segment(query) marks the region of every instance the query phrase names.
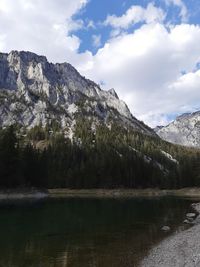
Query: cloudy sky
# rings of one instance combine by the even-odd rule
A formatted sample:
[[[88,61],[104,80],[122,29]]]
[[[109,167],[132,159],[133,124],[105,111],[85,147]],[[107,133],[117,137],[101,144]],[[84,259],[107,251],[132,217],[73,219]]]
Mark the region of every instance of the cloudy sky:
[[[81,74],[97,82],[105,89],[115,88],[118,94],[129,106],[133,114],[151,126],[166,124],[179,114],[200,109],[200,0],[157,0],[153,1],[145,0],[0,0],[0,52],[8,52],[15,50],[27,50],[44,55],[52,62],[69,62],[77,68]]]

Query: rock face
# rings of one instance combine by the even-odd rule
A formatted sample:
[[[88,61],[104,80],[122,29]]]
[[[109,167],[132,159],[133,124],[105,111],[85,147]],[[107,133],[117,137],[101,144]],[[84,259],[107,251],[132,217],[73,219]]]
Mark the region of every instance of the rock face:
[[[60,123],[62,129],[69,128],[73,126],[79,114],[80,115],[89,118],[93,118],[97,123],[101,121],[107,124],[111,121],[116,121],[126,127],[131,127],[146,134],[155,135],[152,129],[136,119],[130,112],[127,106],[123,101],[119,99],[114,89],[107,91],[102,90],[97,84],[81,76],[74,67],[67,63],[59,64],[50,64],[44,56],[39,56],[33,53],[13,51],[8,54],[0,53],[0,126],[4,127],[16,123],[26,127],[31,128],[39,124],[44,125],[55,120]]]
[[[200,147],[200,111],[193,113],[186,113],[176,118],[176,120],[164,127],[157,127],[156,126],[155,131],[161,138],[165,140],[173,143],[191,147]]]

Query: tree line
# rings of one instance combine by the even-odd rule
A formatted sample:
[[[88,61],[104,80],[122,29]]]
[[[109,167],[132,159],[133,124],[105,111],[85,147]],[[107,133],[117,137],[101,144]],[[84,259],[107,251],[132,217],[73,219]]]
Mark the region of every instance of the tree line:
[[[20,132],[18,127],[12,126],[0,130],[0,188],[7,188],[28,187],[45,188],[147,188],[151,187],[164,188],[178,188],[192,186],[200,186],[200,151],[196,149],[191,149],[176,145],[171,144],[162,140],[158,137],[154,137],[142,134],[131,129],[124,129],[119,125],[114,123],[108,127],[103,124],[99,124],[94,131],[92,125],[92,121],[81,119],[75,125],[73,140],[69,139],[65,135],[55,123],[53,127],[43,127],[39,125],[28,131]],[[169,153],[177,162],[173,161],[166,156],[162,151]]]

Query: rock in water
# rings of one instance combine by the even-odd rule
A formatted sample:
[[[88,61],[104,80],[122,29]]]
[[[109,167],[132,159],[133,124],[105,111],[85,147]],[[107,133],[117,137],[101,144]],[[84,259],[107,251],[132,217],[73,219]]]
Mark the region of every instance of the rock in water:
[[[185,224],[192,224],[190,223],[192,222],[187,219],[186,219],[182,222]]]
[[[186,216],[188,218],[192,218],[192,219],[197,215],[194,213],[187,213]]]
[[[164,226],[160,229],[163,231],[167,231],[166,232],[171,230],[172,229],[168,226]]]

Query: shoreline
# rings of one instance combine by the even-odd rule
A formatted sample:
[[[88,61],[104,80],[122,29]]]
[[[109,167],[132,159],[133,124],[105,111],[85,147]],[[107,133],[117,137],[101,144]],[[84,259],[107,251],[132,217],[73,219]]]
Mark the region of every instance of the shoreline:
[[[49,196],[48,192],[43,191],[41,190],[23,189],[18,189],[14,190],[14,189],[12,190],[0,190],[0,201],[7,200],[15,200],[32,199],[40,199],[47,198]]]
[[[200,236],[200,203],[196,203],[191,205],[191,206],[198,216],[194,219],[192,227],[188,229],[178,233],[176,233],[162,241],[158,245],[151,249],[147,256],[143,259],[139,265],[141,267],[183,267],[181,266],[188,267],[195,267],[200,266],[200,248],[199,244]]]
[[[45,198],[49,199],[54,198],[97,198],[101,199],[108,198],[118,199],[123,198],[136,198],[134,197],[149,198],[172,197],[189,198],[200,202],[200,188],[183,188],[185,189],[171,190],[147,189],[86,189],[77,190],[73,189],[56,189],[40,190],[32,189],[0,190],[0,201],[11,200],[43,199]],[[191,206],[197,216],[193,221],[191,226],[189,229],[174,233],[162,241],[154,247],[152,247],[147,255],[143,258],[139,264],[140,267],[179,267],[186,266],[184,267],[200,266],[200,224],[200,203],[196,203]]]
[[[140,197],[144,198],[161,197],[181,197],[195,199],[200,200],[200,188],[185,188],[172,190],[150,189],[152,188],[144,189],[75,189],[59,188],[57,189],[38,190],[36,189],[24,189],[0,190],[0,200],[17,199],[24,199],[33,198],[37,199],[48,198],[129,198]]]
[[[151,188],[145,189],[66,189],[62,188],[64,189],[49,189],[47,190],[49,197],[55,198],[58,197],[67,197],[96,198],[121,198],[142,197],[167,197],[165,196],[174,197],[183,197],[200,199],[200,188],[186,188],[174,190],[170,190],[152,189]]]
[[[46,190],[24,189],[0,190],[0,201],[11,200],[16,200],[41,199],[48,198],[46,199],[57,198],[97,198],[101,199],[108,198],[118,199],[123,198],[133,198],[137,197],[146,198],[175,197],[195,199],[195,200],[200,201],[200,188],[182,188],[184,189],[172,190],[146,189],[83,189],[79,190],[75,189],[50,189]],[[200,203],[196,203],[191,206],[197,216],[192,223],[194,224],[188,229],[171,235],[163,240],[154,247],[151,248],[147,255],[143,258],[139,264],[140,267],[179,267],[186,266],[184,267],[200,266],[200,215]]]

